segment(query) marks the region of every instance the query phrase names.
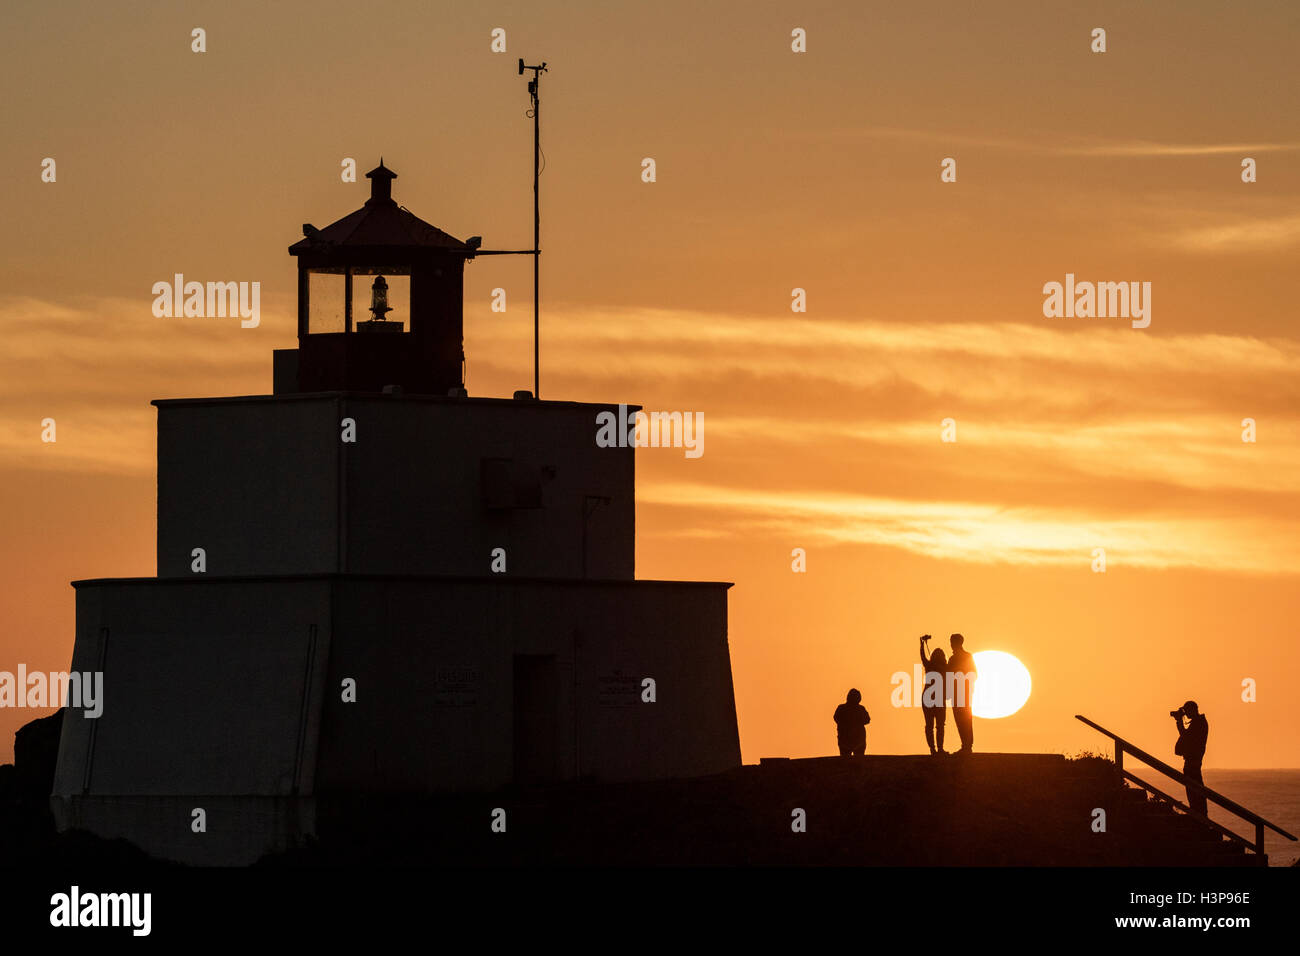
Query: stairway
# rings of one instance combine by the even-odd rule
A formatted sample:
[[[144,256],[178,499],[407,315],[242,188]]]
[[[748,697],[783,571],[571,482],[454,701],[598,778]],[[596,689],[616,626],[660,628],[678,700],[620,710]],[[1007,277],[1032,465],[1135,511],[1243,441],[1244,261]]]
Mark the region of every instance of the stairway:
[[[1254,866],[1267,864],[1267,855],[1261,856],[1248,850],[1240,843],[1231,840],[1199,820],[1175,809],[1170,803],[1162,798],[1151,796],[1143,789],[1125,784],[1120,791],[1120,818],[1117,822],[1127,837],[1148,845],[1164,848],[1167,853],[1171,847],[1183,847],[1189,862],[1176,865],[1225,866]],[[1174,850],[1176,856],[1184,855]]]

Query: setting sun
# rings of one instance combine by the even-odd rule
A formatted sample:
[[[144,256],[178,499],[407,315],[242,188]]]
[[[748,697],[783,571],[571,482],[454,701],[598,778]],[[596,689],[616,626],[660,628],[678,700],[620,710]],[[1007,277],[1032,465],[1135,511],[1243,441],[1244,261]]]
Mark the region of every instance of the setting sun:
[[[974,715],[981,718],[1002,718],[1016,713],[1028,700],[1032,687],[1032,680],[1028,670],[1018,658],[1004,651],[988,650],[978,652],[973,655],[978,673],[972,706]]]

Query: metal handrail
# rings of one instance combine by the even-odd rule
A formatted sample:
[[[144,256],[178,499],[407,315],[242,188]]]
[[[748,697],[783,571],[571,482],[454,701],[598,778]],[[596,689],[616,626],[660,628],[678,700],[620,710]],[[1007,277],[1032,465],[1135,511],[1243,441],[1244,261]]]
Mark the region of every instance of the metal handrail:
[[[1186,804],[1147,781],[1127,770],[1121,770],[1120,773],[1123,778],[1182,810],[1186,815],[1194,818],[1210,827],[1232,841],[1250,850],[1254,850],[1255,846],[1250,840],[1210,818],[1192,809]]]
[[[1230,835],[1240,842],[1252,848],[1262,859],[1265,855],[1264,846],[1264,828],[1269,828],[1293,841],[1297,840],[1296,836],[1268,820],[1197,781],[1190,781],[1179,771],[1112,732],[1081,715],[1076,715],[1076,719],[1112,739],[1115,744],[1115,765],[1121,777],[1130,779],[1179,806],[1186,814]],[[1255,825],[1255,839],[1253,844],[1159,790],[1124,770],[1122,758],[1126,752],[1184,786],[1199,790],[1205,794],[1206,798],[1246,821]]]

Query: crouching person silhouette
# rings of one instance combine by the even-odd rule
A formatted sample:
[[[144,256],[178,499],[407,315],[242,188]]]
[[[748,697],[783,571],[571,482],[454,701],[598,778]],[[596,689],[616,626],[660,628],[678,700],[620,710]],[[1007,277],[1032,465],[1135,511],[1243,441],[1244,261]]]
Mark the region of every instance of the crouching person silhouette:
[[[861,704],[861,693],[856,689],[851,689],[846,696],[846,702],[838,706],[834,713],[834,720],[837,726],[837,738],[840,756],[864,756],[866,739],[865,727],[870,721],[870,715]]]

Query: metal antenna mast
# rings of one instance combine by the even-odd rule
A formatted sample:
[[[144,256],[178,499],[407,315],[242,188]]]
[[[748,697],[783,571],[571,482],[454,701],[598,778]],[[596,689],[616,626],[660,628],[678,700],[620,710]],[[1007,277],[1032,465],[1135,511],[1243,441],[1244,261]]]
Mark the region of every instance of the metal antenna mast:
[[[519,75],[523,75],[526,69],[533,71],[533,77],[528,84],[532,105],[531,113],[534,120],[534,243],[532,252],[534,265],[534,399],[540,399],[539,319],[540,215],[539,202],[540,148],[540,74],[547,71],[545,60],[540,65],[530,66],[525,64],[523,59],[519,57],[518,64]]]
[[[534,262],[534,315],[534,386],[533,397],[540,399],[539,322],[539,280],[540,234],[539,184],[540,168],[540,125],[539,110],[540,74],[547,71],[546,62],[536,66],[528,66],[521,57],[518,61],[518,69],[520,76],[527,70],[532,70],[534,74],[528,85],[532,106],[529,112],[534,120],[534,242],[532,250],[489,250],[475,249],[470,257],[493,255],[532,255]]]

